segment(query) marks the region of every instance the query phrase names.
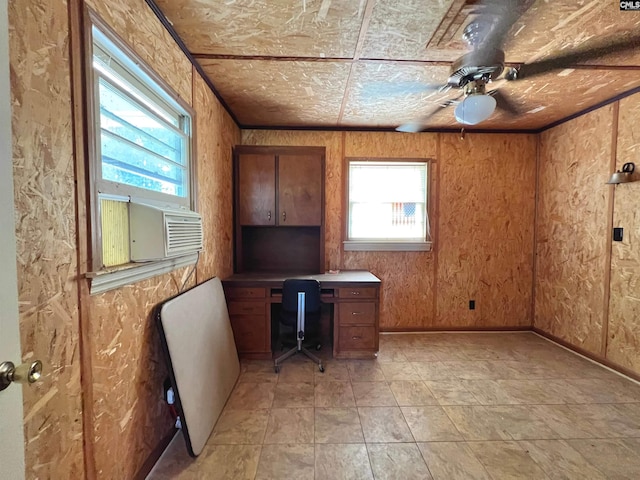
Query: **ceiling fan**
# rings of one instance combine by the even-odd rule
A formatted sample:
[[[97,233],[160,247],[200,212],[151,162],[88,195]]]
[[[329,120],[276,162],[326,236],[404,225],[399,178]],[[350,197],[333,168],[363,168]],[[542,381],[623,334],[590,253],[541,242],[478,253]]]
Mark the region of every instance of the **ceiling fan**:
[[[437,85],[423,84],[421,90],[426,91],[446,92],[453,89],[461,90],[457,97],[442,102],[438,107],[421,118],[400,126],[395,130],[403,132],[418,132],[424,130],[430,117],[445,108],[456,104],[454,113],[456,120],[463,125],[475,125],[489,118],[497,108],[513,116],[521,114],[519,108],[503,93],[496,89],[487,92],[486,88],[487,84],[502,77],[505,81],[515,81],[536,76],[550,71],[567,67],[608,54],[625,52],[640,46],[640,33],[605,41],[587,43],[576,49],[550,56],[514,67],[505,67],[505,57],[503,46],[508,32],[521,15],[533,4],[534,0],[481,0],[477,2],[470,1],[478,7],[470,13],[476,17],[463,29],[463,38],[471,48],[470,52],[457,59],[451,66],[450,75],[445,84]]]

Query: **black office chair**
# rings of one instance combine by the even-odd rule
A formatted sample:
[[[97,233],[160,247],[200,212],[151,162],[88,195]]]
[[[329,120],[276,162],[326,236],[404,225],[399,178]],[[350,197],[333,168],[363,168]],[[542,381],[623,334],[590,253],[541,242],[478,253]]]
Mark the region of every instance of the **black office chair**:
[[[296,346],[274,360],[274,369],[277,374],[280,370],[280,366],[283,361],[297,353],[303,353],[317,364],[320,372],[324,372],[323,362],[303,346],[305,335],[305,323],[319,325],[321,314],[321,305],[320,284],[317,280],[309,279],[286,279],[283,284],[282,307],[280,318],[280,324],[295,328]]]

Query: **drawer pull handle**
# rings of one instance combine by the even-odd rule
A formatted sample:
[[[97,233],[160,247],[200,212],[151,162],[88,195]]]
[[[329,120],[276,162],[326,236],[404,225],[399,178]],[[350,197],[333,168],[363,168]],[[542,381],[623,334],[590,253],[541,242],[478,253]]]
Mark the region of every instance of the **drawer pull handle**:
[[[353,341],[354,340],[358,340],[362,339],[362,336],[352,336]]]
[[[352,312],[353,317],[354,316],[358,315],[362,315],[365,313],[363,312]]]
[[[360,292],[356,291],[352,291],[351,294],[355,296],[360,295]]]
[[[268,213],[268,221],[271,221],[272,215],[271,210],[269,210]]]

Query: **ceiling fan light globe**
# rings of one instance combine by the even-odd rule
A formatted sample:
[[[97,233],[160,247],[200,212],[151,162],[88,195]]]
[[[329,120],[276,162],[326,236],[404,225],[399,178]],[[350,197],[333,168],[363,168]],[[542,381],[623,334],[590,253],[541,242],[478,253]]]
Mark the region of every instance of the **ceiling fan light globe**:
[[[492,96],[484,94],[474,94],[468,96],[460,103],[457,106],[454,113],[456,119],[459,123],[467,125],[475,125],[489,118],[493,113],[496,107],[496,101]]]

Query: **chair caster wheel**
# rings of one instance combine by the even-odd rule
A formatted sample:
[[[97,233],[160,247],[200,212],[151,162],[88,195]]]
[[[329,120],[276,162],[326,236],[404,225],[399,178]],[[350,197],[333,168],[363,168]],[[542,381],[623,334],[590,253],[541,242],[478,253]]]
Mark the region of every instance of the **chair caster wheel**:
[[[325,371],[323,366],[319,366],[319,370],[321,373],[325,373],[323,372]]]
[[[322,347],[322,345],[321,344],[317,344],[315,347],[316,352],[317,351],[320,351]]]
[[[277,375],[280,371],[280,366],[275,366],[274,369],[274,370]]]

